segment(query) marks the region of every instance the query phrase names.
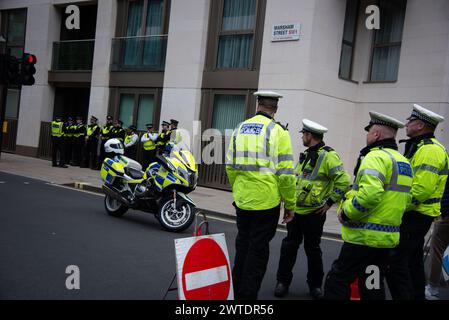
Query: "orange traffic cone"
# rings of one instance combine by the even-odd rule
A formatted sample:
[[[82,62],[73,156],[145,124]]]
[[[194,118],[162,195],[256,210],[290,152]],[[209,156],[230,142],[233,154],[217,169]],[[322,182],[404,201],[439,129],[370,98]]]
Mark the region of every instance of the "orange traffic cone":
[[[358,278],[356,278],[354,282],[350,285],[351,291],[351,295],[350,300],[361,300],[359,293],[358,284]]]

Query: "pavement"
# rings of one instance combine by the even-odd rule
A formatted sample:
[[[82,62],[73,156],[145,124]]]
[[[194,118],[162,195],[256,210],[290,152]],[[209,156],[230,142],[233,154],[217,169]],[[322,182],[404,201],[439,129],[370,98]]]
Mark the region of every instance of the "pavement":
[[[100,172],[89,169],[69,166],[67,169],[51,167],[51,161],[35,158],[6,153],[2,153],[0,160],[0,171],[8,173],[27,177],[44,181],[53,184],[69,186],[90,191],[102,193],[101,189],[102,183]],[[233,201],[231,192],[203,187],[198,187],[190,195],[197,205],[199,209],[209,214],[222,216],[235,219],[235,210],[232,204]],[[341,235],[340,228],[340,224],[337,218],[335,206],[328,211],[326,220],[323,231],[324,236],[336,238],[340,239]],[[286,226],[279,221],[281,228]]]

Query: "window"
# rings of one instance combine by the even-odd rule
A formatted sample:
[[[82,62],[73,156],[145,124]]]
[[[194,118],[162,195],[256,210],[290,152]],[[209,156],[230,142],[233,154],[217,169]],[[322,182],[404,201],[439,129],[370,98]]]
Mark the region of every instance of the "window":
[[[370,81],[396,81],[398,73],[400,53],[403,28],[405,16],[406,0],[381,0],[379,3],[379,7],[381,14],[381,25],[380,29],[375,31],[372,52],[372,60],[370,76]]]
[[[233,129],[241,122],[245,120],[246,110],[246,95],[240,95],[218,94],[214,96],[214,99],[212,121],[212,128],[220,130],[222,134],[225,134],[226,129]]]
[[[18,114],[20,97],[20,90],[18,89],[8,89],[7,94],[7,100],[6,104],[5,117],[7,118],[16,119],[18,118]]]
[[[340,61],[339,76],[341,78],[349,80],[352,79],[352,64],[354,52],[356,29],[357,24],[358,12],[359,0],[348,0],[346,7],[345,22],[344,27]]]
[[[21,58],[23,53],[23,49],[25,44],[25,40],[26,22],[27,13],[26,9],[21,9],[19,10],[10,10],[2,12],[2,30],[2,34],[7,42],[7,48],[11,50],[11,55]]]
[[[156,109],[157,93],[153,91],[155,93],[146,92],[132,93],[124,92],[119,94],[119,100],[118,111],[116,114],[121,121],[123,121],[123,127],[127,128],[132,125],[136,125],[138,130],[146,131],[146,124],[155,124],[157,107]]]
[[[248,0],[244,1],[238,0],[223,0],[223,11],[221,25],[221,29],[219,33],[217,66],[217,69],[250,69],[252,62],[254,39],[254,34],[256,23],[256,0]]]
[[[160,68],[165,62],[166,44],[165,26],[165,17],[168,16],[167,9],[167,1],[161,0],[137,0],[128,2],[127,19],[124,38],[118,39],[123,51],[123,66],[128,67],[138,67],[145,66],[149,68]]]

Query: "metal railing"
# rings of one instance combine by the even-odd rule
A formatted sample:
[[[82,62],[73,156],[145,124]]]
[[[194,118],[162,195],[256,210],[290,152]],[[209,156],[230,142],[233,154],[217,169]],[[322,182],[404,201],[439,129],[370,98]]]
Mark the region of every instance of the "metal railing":
[[[73,41],[62,41],[53,43],[53,52],[52,71],[92,71],[95,40],[75,40]]]
[[[221,144],[222,148],[222,159],[221,164],[211,164],[207,165],[202,163],[198,165],[198,172],[199,176],[198,185],[202,186],[209,187],[226,190],[231,190],[227,176],[225,162],[226,154],[228,147],[223,140]],[[206,141],[202,143],[201,150],[204,150],[205,146],[210,142]],[[222,141],[221,136],[218,141]]]
[[[112,41],[112,54],[111,71],[164,71],[165,67],[165,63],[167,46],[167,35],[152,35],[150,36],[144,36],[128,37],[114,38]]]
[[[41,122],[40,133],[38,151],[38,156],[39,158],[48,159],[46,160],[51,159],[52,155],[51,131],[51,122]]]

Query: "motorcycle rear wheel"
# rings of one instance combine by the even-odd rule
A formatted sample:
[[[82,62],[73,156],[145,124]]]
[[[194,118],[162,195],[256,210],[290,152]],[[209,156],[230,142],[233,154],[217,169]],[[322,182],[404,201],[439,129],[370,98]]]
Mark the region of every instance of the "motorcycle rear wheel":
[[[106,212],[111,216],[116,217],[120,217],[124,215],[127,212],[128,208],[115,199],[114,199],[108,195],[105,195],[104,205],[105,205]]]

